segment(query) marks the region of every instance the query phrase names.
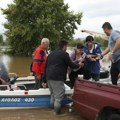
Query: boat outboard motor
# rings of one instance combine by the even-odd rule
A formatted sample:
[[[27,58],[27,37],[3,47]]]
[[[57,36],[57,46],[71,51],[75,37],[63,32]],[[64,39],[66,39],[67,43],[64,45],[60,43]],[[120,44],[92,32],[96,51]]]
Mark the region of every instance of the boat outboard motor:
[[[3,62],[2,61],[1,59],[0,61],[0,76],[1,80],[0,78],[2,84],[7,84],[9,80],[9,75],[7,70]]]
[[[7,70],[4,64],[0,58],[0,85],[9,85],[10,90],[12,90],[11,85],[15,83],[18,77],[15,77],[9,78],[9,75]],[[2,90],[6,90],[7,88],[7,86],[1,86],[0,89]]]
[[[8,85],[9,77],[7,70],[4,64],[0,58],[0,85]],[[6,86],[2,87],[0,89],[6,89]]]
[[[16,81],[18,77],[13,77],[9,79],[9,84],[14,84]]]

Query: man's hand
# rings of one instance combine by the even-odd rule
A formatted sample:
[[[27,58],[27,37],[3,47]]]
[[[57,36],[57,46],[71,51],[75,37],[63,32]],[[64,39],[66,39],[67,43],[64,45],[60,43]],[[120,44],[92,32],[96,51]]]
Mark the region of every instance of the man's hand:
[[[92,61],[96,61],[95,56],[96,55],[87,55],[87,58]]]
[[[96,61],[101,59],[101,55],[99,53],[96,58],[95,55],[87,55],[87,58],[92,61]]]
[[[90,58],[91,61],[96,61],[96,58]]]
[[[41,76],[42,75],[35,77],[40,80],[41,80]]]
[[[77,60],[80,62],[84,62],[84,58],[81,58]]]
[[[112,54],[109,54],[108,56],[108,60],[110,60],[111,62],[112,58]]]
[[[118,78],[120,78],[120,72],[118,75]]]
[[[101,55],[99,53],[96,58],[96,60],[100,60],[101,59]]]
[[[47,88],[47,83],[42,83],[42,87],[45,88]]]
[[[80,68],[84,67],[84,63],[80,62],[79,61]]]
[[[92,58],[92,55],[88,55],[86,56],[88,59]]]
[[[30,72],[30,76],[33,76],[34,75],[33,72]]]
[[[96,58],[95,58],[91,56],[89,59],[89,60],[94,61],[96,61]]]

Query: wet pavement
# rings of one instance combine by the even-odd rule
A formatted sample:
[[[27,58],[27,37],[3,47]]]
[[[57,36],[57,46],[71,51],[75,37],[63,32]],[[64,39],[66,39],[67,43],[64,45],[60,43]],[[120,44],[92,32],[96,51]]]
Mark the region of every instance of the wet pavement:
[[[68,107],[64,107],[62,110],[62,114],[60,115],[55,115],[53,114],[53,110],[49,108],[43,107],[41,108],[37,108],[21,109],[14,109],[10,110],[12,109],[6,110],[0,110],[0,120],[83,120],[85,119],[81,118],[79,114],[73,111],[71,112],[69,112],[69,108]]]

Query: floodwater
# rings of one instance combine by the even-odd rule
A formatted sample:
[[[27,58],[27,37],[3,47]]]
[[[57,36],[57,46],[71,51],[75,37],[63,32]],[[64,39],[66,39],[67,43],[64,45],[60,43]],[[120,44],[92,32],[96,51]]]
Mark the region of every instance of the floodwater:
[[[32,57],[17,56],[2,55],[0,55],[1,58],[7,69],[9,73],[15,73],[19,76],[26,76],[30,75],[30,65],[32,61]]]
[[[25,109],[20,110],[22,109],[14,110],[0,110],[0,120],[85,120],[81,118],[80,115],[74,112],[69,113],[71,112],[69,112],[67,107],[62,109],[62,114],[60,115],[55,115],[53,114],[53,110],[49,108],[44,108],[45,107],[41,108],[37,108]]]
[[[73,111],[74,112],[69,112],[69,108],[68,106],[63,108],[62,109],[62,114],[58,116],[57,116],[53,114],[53,110],[49,108],[45,107],[39,108],[20,109],[16,109],[10,110],[12,109],[6,110],[0,110],[0,120],[84,120],[80,115]],[[0,54],[0,59],[1,57],[9,73],[15,73],[19,76],[28,76],[30,73],[30,65],[32,61],[32,57],[15,56],[1,55]]]

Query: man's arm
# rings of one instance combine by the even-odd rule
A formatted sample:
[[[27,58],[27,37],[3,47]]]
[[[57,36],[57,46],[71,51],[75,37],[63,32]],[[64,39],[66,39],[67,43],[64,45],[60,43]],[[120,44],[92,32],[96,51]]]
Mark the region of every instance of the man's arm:
[[[112,50],[113,54],[114,53],[119,49],[120,49],[120,38],[117,38],[116,41],[115,45]]]
[[[110,52],[110,48],[108,47],[102,52],[102,56],[104,56]]]
[[[70,54],[70,58],[72,61],[73,62],[78,64],[80,62],[78,61],[80,60],[76,59],[75,55],[76,56],[75,50]]]
[[[66,64],[73,69],[81,68],[80,67],[80,65],[78,64],[73,63],[70,58],[68,53],[65,53],[64,55],[64,59]]]

